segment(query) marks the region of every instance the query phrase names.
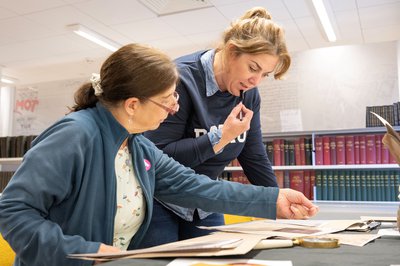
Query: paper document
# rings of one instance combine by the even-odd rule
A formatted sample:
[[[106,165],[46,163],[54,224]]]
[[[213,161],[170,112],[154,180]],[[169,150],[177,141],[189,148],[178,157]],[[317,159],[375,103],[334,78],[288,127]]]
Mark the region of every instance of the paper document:
[[[232,266],[238,265],[265,266],[293,266],[292,261],[277,261],[265,260],[243,259],[183,259],[179,258],[172,261],[166,266]]]
[[[204,236],[166,244],[149,248],[126,251],[105,253],[77,254],[70,254],[69,257],[78,259],[95,260],[105,261],[123,258],[147,258],[170,257],[195,257],[214,256],[237,255],[241,255],[245,254],[251,250],[264,238],[262,235],[251,235],[222,232],[218,232],[216,233]]]
[[[386,120],[379,115],[373,112],[370,112],[373,114],[381,121],[386,128],[387,132],[384,136],[382,140],[383,143],[388,147],[390,152],[394,158],[395,158],[397,163],[400,164],[400,136]]]

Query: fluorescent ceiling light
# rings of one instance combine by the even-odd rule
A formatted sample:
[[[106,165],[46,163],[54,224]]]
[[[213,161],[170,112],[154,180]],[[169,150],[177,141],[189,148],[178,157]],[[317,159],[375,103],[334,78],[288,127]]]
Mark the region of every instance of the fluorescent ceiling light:
[[[312,0],[312,3],[315,9],[327,37],[330,42],[335,42],[337,39],[335,32],[334,32],[332,24],[330,20],[325,6],[323,2],[323,0]]]
[[[73,32],[109,50],[113,52],[114,52],[120,48],[121,46],[119,43],[115,42],[100,34],[83,26],[79,24],[75,24],[67,26],[73,31]]]
[[[10,78],[5,77],[1,77],[1,82],[3,83],[12,84],[16,83],[14,82],[16,81]]]

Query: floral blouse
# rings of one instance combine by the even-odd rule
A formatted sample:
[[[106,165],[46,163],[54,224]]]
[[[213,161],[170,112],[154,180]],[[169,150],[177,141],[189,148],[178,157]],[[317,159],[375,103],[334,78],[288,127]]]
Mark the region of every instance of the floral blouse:
[[[127,250],[127,249],[132,238],[138,230],[143,221],[146,207],[141,187],[135,175],[131,158],[128,148],[126,146],[119,150],[115,159],[115,164],[117,191],[116,195],[117,199],[117,209],[115,218],[114,231],[113,246],[120,248],[122,250]]]

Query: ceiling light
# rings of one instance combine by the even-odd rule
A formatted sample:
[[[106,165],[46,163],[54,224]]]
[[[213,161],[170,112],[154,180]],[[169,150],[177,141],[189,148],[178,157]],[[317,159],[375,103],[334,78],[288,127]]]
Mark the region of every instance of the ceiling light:
[[[183,12],[185,11],[194,10],[205,8],[213,6],[209,0],[138,0],[143,4],[158,15],[160,16]]]
[[[113,52],[114,52],[119,49],[121,45],[96,32],[85,27],[79,24],[75,24],[71,25],[66,26],[73,31],[75,33]]]
[[[327,37],[330,42],[335,42],[337,39],[336,35],[333,29],[333,27],[328,15],[327,10],[323,2],[323,0],[312,0],[312,3],[314,7],[320,21]]]
[[[9,84],[13,84],[17,81],[16,80],[12,78],[6,77],[2,76],[4,77],[1,77],[1,82],[4,83]]]

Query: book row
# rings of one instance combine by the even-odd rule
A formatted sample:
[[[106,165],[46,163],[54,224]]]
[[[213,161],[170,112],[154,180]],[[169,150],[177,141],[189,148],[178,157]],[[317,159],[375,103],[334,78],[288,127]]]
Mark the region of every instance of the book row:
[[[315,175],[316,197],[317,200],[359,201],[398,201],[397,197],[398,193],[400,173],[398,170],[367,170],[316,170]]]
[[[0,193],[2,192],[7,185],[9,181],[10,181],[12,176],[15,173],[13,172],[0,172]]]
[[[400,181],[400,172],[397,170],[289,170],[277,170],[275,173],[280,188],[290,188],[302,192],[305,196],[311,200],[353,201],[400,201],[397,197]],[[243,171],[236,171],[230,172],[226,171],[219,177],[221,179],[238,182],[245,184],[250,184]]]
[[[395,158],[391,155],[387,146],[382,143],[383,134],[367,134],[363,135],[337,135],[315,136],[315,165],[342,165],[347,164],[351,165],[356,164],[396,164]]]
[[[265,141],[266,150],[270,161],[274,166],[295,165],[312,165],[312,138],[300,137],[295,139],[287,139],[277,138],[270,141]]]
[[[23,156],[31,146],[31,142],[33,141],[36,136],[37,135],[31,135],[27,136],[14,136],[0,137],[0,158],[6,158],[23,157]]]
[[[366,109],[366,127],[381,127],[382,123],[377,119],[377,117],[372,114],[371,111],[379,115],[385,119],[390,124],[394,126],[399,126],[400,124],[400,102],[396,102],[394,103],[389,105],[373,106],[367,106]]]
[[[308,170],[303,171],[274,171],[277,178],[278,186],[281,188],[291,188],[297,190],[301,192],[308,198],[312,200],[314,198],[313,193],[314,182],[315,178],[314,171]],[[228,171],[224,171],[219,178],[220,179],[237,182],[244,184],[250,184],[246,176],[243,171],[234,171],[230,172]]]

